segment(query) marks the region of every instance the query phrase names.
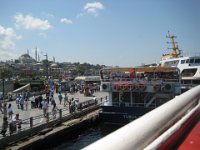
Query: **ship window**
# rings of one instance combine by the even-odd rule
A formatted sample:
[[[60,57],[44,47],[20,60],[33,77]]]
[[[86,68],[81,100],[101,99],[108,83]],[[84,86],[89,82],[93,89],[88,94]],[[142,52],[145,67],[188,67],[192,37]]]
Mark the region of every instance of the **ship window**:
[[[193,84],[200,84],[200,80],[193,80]]]
[[[200,59],[195,59],[195,63],[200,63]]]
[[[165,63],[165,66],[177,66],[179,62],[180,61],[176,60],[174,61],[170,61]]]
[[[190,63],[194,63],[194,59],[190,59],[189,62]]]
[[[182,80],[185,82],[182,84],[191,84],[191,80]]]
[[[179,62],[179,60],[175,60],[177,61],[174,61],[174,66],[177,66]]]
[[[186,63],[189,63],[189,59],[188,60],[187,58]]]
[[[184,69],[181,74],[183,78],[184,77],[190,77],[194,76],[197,70],[197,68],[192,68],[194,69]]]
[[[113,92],[112,99],[113,100],[112,103],[114,106],[119,106],[119,92]]]
[[[185,60],[181,60],[181,64],[184,64],[185,62]]]

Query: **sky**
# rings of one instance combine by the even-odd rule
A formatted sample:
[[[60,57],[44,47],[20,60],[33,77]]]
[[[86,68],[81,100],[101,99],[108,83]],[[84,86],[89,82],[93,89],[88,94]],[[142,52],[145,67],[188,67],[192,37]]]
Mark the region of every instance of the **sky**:
[[[23,54],[28,53],[35,59],[35,48],[37,48],[40,60],[47,58],[43,55],[47,54],[50,61],[55,57],[56,62],[75,62],[105,65],[110,66],[132,67],[143,64],[156,63],[160,61],[162,54],[172,52],[166,48],[171,46],[167,44],[168,39],[166,37],[168,30],[172,34],[177,36],[176,40],[180,49],[186,54],[200,53],[200,0],[109,0],[21,0],[0,0],[0,60],[3,61],[12,59],[16,59]]]

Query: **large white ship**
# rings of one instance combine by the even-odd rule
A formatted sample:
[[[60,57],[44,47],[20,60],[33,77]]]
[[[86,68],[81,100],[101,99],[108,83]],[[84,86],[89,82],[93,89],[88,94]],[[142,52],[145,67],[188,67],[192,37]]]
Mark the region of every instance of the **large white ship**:
[[[200,84],[200,55],[195,55],[183,56],[181,50],[178,49],[177,42],[175,42],[175,40],[176,36],[172,35],[168,32],[167,38],[171,39],[172,48],[168,48],[173,50],[173,53],[166,54],[162,56],[162,58],[160,62],[160,65],[163,67],[177,67],[180,69],[181,75],[182,90],[184,91],[190,89],[195,86]]]
[[[123,125],[143,115],[157,107],[165,103],[181,93],[180,76],[180,70],[175,67],[137,67],[133,68],[105,68],[100,70],[101,84],[101,91],[108,92],[108,98],[106,102],[102,106],[102,111],[100,114],[100,118],[102,118],[103,122],[111,124],[116,124]]]

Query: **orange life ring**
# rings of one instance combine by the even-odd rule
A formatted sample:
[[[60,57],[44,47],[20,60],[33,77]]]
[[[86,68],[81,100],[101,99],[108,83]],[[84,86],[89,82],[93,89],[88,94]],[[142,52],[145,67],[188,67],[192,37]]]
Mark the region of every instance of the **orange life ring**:
[[[146,87],[147,86],[143,83],[140,83],[138,86],[139,90],[141,91],[145,91]]]
[[[120,90],[120,88],[119,84],[115,84],[114,87],[115,90]]]
[[[128,86],[128,90],[131,91],[135,89],[135,85],[133,84],[129,84]]]
[[[156,84],[153,86],[155,91],[157,92],[161,90],[161,85],[160,84]]]
[[[121,84],[120,86],[120,90],[124,90],[122,91],[126,90],[126,85],[125,84]]]

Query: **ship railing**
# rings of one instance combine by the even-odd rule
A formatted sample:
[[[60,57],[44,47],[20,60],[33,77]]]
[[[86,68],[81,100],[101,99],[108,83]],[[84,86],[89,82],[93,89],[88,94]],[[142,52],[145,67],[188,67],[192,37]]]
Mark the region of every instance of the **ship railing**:
[[[173,99],[151,111],[147,113],[139,118],[116,131],[112,133],[90,145],[84,148],[86,150],[98,150],[107,149],[105,150],[112,149],[118,150],[125,149],[137,149],[139,150],[144,149],[148,150],[153,149],[160,149],[163,145],[168,143],[168,139],[178,132],[179,134],[183,132],[181,129],[183,129],[185,124],[184,123],[174,126],[184,117],[195,109],[194,113],[190,116],[194,119],[194,115],[198,117],[200,111],[200,107],[199,103],[200,99],[200,85],[199,85],[186,92],[181,95],[177,96]],[[171,143],[169,143],[168,147],[166,145],[165,149],[173,149],[169,148]],[[184,122],[188,125],[191,123]],[[174,141],[176,137],[175,135]],[[185,120],[188,121],[188,119]],[[123,138],[123,143],[122,141]],[[147,147],[150,146],[152,147]]]
[[[190,53],[192,52],[188,53],[183,53],[182,55],[185,57],[200,57],[200,53],[198,52]]]
[[[150,103],[152,104],[146,103],[136,103],[122,102],[115,102],[109,103],[108,101],[104,101],[104,103],[102,103],[102,106],[107,106],[122,107],[144,107],[148,106],[148,108],[156,108],[157,106],[158,105],[154,102]]]
[[[164,78],[147,78],[149,79],[145,78],[128,78],[130,79],[124,78],[121,78],[117,79],[105,79],[100,81],[104,82],[119,83],[134,82],[132,83],[137,82],[145,82],[152,83],[157,82],[161,83],[166,82],[176,83],[180,82],[180,79],[176,79]]]

